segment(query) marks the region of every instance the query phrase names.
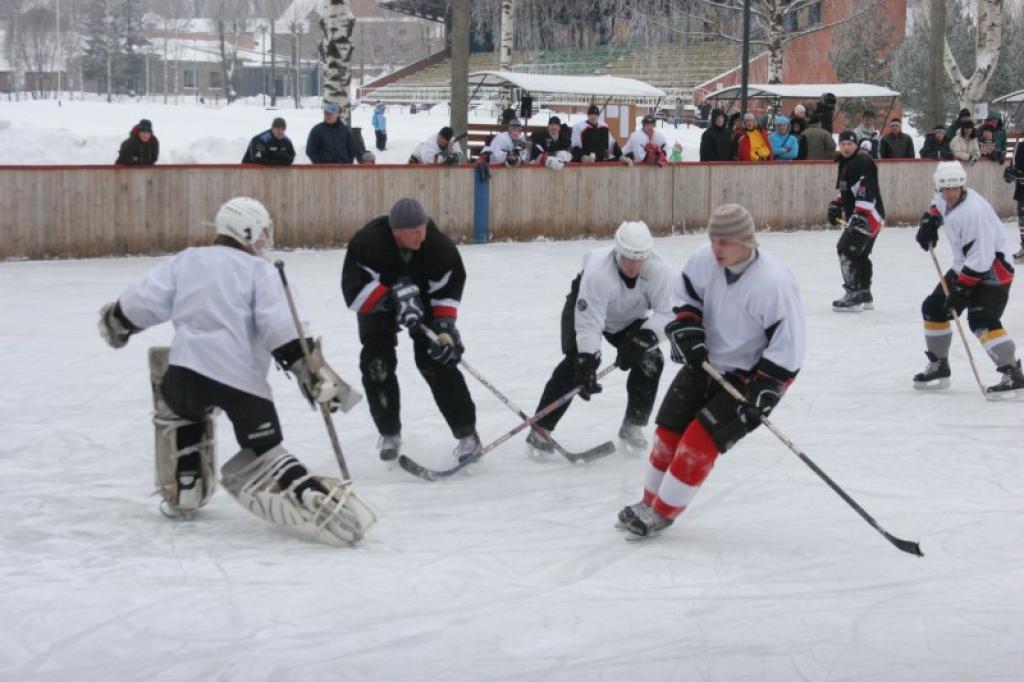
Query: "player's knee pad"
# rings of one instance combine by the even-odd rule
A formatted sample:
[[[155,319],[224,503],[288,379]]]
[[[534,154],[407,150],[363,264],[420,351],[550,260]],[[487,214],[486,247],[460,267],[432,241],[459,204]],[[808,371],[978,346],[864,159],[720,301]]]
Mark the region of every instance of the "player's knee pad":
[[[149,360],[154,406],[153,422],[155,429],[155,472],[158,491],[163,500],[162,510],[170,516],[189,516],[208,502],[216,490],[215,428],[214,415],[210,412],[200,423],[181,418],[167,405],[159,387],[168,367],[169,347],[150,347]]]
[[[375,514],[354,492],[351,481],[342,481],[329,477],[311,476],[294,456],[279,445],[260,455],[249,449],[241,450],[225,463],[221,471],[223,485],[242,506],[254,515],[270,523],[284,527],[308,539],[334,545],[350,545],[360,540],[376,520]],[[307,484],[311,477],[320,485],[313,489]],[[301,471],[301,476],[294,476],[296,466]],[[300,486],[305,487],[304,492],[298,493]],[[290,481],[286,486],[282,481]]]
[[[381,384],[385,383],[394,377],[397,364],[397,357],[393,347],[369,351],[368,347],[364,347],[360,361],[360,368],[364,381]]]
[[[664,356],[660,348],[656,348],[645,353],[635,368],[644,378],[657,381],[660,377],[664,367]]]
[[[697,419],[714,441],[723,454],[751,430],[740,418],[738,412],[739,402],[724,390],[715,394],[697,414]]]
[[[837,251],[840,256],[846,255],[856,259],[863,257],[866,253],[871,243],[872,239],[871,235],[856,229],[849,228],[845,228],[842,233],[837,243]]]
[[[950,317],[945,307],[945,298],[942,296],[930,295],[922,301],[921,311],[923,319],[928,322],[934,322],[939,323],[948,321]]]

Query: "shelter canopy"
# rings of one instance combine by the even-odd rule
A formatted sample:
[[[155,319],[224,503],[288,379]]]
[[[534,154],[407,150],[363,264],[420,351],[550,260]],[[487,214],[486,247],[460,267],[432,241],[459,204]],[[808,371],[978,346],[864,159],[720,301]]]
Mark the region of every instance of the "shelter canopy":
[[[660,98],[666,95],[664,91],[645,82],[634,79],[610,76],[579,76],[532,74],[507,71],[479,71],[469,74],[469,86],[495,87],[508,86],[517,87],[532,93],[555,93],[622,98]]]
[[[826,92],[832,92],[838,99],[865,98],[898,97],[900,93],[885,87],[863,83],[817,83],[815,84],[749,84],[747,98],[752,99],[816,99]],[[730,86],[708,93],[707,99],[737,98],[741,97],[741,86]]]

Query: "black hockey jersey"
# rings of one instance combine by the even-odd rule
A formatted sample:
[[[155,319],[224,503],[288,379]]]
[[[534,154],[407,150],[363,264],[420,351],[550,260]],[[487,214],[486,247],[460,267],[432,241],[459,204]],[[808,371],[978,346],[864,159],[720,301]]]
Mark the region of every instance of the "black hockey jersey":
[[[871,157],[866,153],[858,151],[851,157],[847,158],[840,156],[836,187],[840,191],[839,203],[843,204],[844,214],[848,220],[854,213],[863,215],[875,236],[884,225],[885,212],[878,182],[877,166]]]

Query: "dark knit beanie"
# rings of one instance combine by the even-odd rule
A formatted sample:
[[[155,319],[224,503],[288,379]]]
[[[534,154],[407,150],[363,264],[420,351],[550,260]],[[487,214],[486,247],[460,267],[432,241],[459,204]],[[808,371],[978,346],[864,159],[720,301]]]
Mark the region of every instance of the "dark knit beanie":
[[[389,215],[389,228],[398,230],[415,228],[426,224],[429,219],[425,210],[422,206],[416,199],[406,197],[398,200],[393,206]]]

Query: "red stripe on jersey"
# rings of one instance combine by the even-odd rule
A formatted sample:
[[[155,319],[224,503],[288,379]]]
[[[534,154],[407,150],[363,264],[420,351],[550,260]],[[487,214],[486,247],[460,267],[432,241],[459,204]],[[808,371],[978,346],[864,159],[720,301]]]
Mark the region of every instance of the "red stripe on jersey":
[[[959,284],[969,287],[974,287],[979,284],[980,278],[968,275],[961,271],[958,276],[956,282]]]
[[[434,317],[449,317],[454,319],[457,318],[457,308],[448,306],[435,306],[432,308]]]
[[[999,284],[1003,286],[1009,286],[1012,282],[1014,278],[1014,272],[1008,268],[1006,263],[1002,259],[998,258],[993,262],[993,270]]]
[[[371,313],[382,298],[389,293],[390,288],[384,285],[378,285],[367,298],[366,300],[357,312],[366,314]]]

